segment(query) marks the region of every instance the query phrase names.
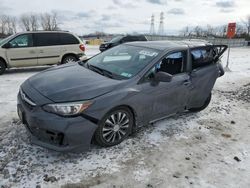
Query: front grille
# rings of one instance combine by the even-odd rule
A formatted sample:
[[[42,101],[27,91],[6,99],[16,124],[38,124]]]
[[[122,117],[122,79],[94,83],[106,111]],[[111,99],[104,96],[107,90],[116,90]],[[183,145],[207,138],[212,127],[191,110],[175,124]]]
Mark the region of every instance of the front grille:
[[[43,129],[36,127],[29,127],[31,134],[35,136],[35,137],[41,141],[51,144],[59,146],[66,145],[63,143],[64,139],[64,134],[59,132],[48,130]]]

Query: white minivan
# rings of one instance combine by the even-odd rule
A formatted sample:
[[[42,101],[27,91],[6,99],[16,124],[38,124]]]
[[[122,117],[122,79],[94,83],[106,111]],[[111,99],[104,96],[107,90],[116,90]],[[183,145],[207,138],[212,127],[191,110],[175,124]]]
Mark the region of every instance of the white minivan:
[[[9,37],[0,41],[0,74],[3,74],[6,68],[19,67],[37,66],[59,64],[64,64],[70,62],[76,61],[80,59],[85,59],[85,47],[82,41],[75,35],[71,33],[63,31],[34,31],[32,32],[25,32],[12,35]]]

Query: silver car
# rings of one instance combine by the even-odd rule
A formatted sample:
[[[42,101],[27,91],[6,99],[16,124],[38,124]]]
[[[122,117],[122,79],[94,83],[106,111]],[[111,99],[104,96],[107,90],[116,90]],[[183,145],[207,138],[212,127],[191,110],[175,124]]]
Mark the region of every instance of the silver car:
[[[71,33],[62,31],[29,31],[15,34],[10,36],[4,40],[0,41],[0,75],[4,73],[6,69],[20,67],[40,66],[47,65],[60,64],[64,64],[70,62],[77,61],[80,59],[86,59],[85,52],[85,47],[82,41],[75,35]]]
[[[98,144],[105,147],[112,146],[120,143],[134,131],[144,125],[184,111],[200,111],[207,107],[211,99],[211,91],[217,78],[225,74],[220,63],[220,57],[227,48],[224,44],[217,46],[204,42],[181,41],[177,42],[160,41],[158,42],[134,42],[120,45],[95,56],[90,59],[76,63],[67,64],[49,69],[31,77],[22,84],[18,96],[18,114],[31,136],[31,142],[58,151],[82,151],[88,149],[93,139]]]

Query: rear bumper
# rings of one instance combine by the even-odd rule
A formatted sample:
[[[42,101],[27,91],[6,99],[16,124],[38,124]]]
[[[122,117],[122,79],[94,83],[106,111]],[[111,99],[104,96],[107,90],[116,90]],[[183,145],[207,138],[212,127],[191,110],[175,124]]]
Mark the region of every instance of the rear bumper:
[[[88,150],[90,147],[92,137],[97,127],[97,125],[84,118],[80,116],[71,118],[66,118],[58,116],[54,114],[48,113],[42,110],[42,108],[38,106],[32,107],[28,105],[21,98],[19,93],[18,96],[18,102],[17,106],[18,110],[18,114],[26,128],[31,137],[31,142],[37,145],[53,150],[61,152],[80,152]]]

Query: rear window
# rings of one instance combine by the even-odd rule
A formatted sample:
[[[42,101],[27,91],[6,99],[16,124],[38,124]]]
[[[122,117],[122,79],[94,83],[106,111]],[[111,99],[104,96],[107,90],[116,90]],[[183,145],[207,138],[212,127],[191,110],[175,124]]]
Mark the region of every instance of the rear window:
[[[64,45],[78,44],[80,43],[78,39],[74,36],[72,34],[66,33],[60,33],[61,44]]]
[[[59,34],[57,33],[36,33],[35,35],[34,33],[36,44],[36,46],[49,46],[60,45],[60,41]]]
[[[213,57],[214,53],[212,48],[206,48],[202,49],[196,49],[191,51],[192,61],[192,67],[193,69],[205,66],[210,64],[213,63]]]

